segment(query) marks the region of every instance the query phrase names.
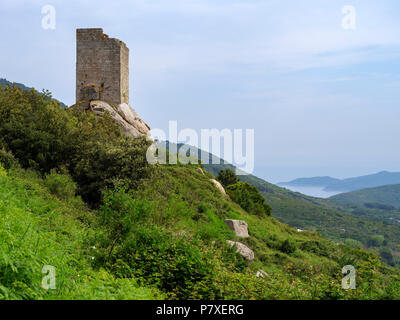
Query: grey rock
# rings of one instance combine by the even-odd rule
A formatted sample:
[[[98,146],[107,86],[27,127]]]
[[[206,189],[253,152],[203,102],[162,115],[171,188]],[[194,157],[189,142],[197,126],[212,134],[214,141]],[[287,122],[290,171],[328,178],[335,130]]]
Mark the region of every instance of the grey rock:
[[[201,174],[204,175],[205,175],[202,169],[200,168],[196,168],[196,171]]]
[[[149,126],[145,123],[129,105],[125,103],[118,105],[116,109],[107,103],[103,101],[98,100],[90,101],[90,109],[97,115],[104,115],[105,112],[109,112],[112,118],[119,123],[124,133],[131,137],[136,138],[140,136],[148,136],[151,140],[150,130]]]
[[[214,179],[211,179],[211,180],[220,191],[222,194],[226,195],[226,193],[224,188],[221,184],[221,183]]]
[[[255,258],[254,253],[252,250],[242,243],[229,240],[227,240],[228,244],[232,247],[236,246],[237,250],[236,252],[237,252],[244,258],[248,260],[250,261],[248,262],[252,262],[254,259]]]
[[[249,237],[248,230],[248,226],[246,222],[244,221],[238,220],[226,219],[225,222],[230,229],[235,232],[235,234],[239,237],[245,238]]]
[[[256,274],[256,277],[265,278],[265,277],[269,277],[269,276],[266,272],[262,270],[258,270]]]

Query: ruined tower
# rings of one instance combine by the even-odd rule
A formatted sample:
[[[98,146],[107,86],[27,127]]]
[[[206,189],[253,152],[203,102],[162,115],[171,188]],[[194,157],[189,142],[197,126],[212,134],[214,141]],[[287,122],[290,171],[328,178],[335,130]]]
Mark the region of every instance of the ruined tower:
[[[76,74],[76,101],[82,103],[88,103],[93,100],[101,100],[111,104],[117,105],[123,103],[129,104],[129,50],[123,42],[117,39],[108,37],[101,28],[92,28],[88,29],[77,29],[77,51]]]

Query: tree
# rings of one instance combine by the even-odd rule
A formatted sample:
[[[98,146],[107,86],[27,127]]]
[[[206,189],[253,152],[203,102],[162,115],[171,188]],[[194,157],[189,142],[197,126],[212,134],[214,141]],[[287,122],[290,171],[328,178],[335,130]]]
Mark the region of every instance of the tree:
[[[229,168],[225,169],[227,170],[220,170],[218,174],[217,179],[225,188],[238,182],[239,182],[239,180],[235,173]]]
[[[240,205],[243,209],[252,214],[255,214],[261,216],[270,216],[271,212],[271,207],[267,204],[262,196],[259,192],[257,188],[246,182],[237,182],[237,183],[230,185],[226,188],[226,191],[232,200]]]
[[[379,251],[381,252],[379,252],[383,260],[384,259],[389,265],[393,265],[393,257],[392,253],[390,249],[386,247],[383,248]]]

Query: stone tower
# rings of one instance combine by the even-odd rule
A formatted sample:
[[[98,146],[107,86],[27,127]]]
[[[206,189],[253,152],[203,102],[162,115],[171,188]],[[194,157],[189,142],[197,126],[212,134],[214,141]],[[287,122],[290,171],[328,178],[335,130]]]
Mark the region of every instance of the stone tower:
[[[129,104],[129,50],[125,44],[120,40],[108,37],[101,28],[92,28],[88,29],[77,29],[77,51],[76,74],[76,99],[77,103],[88,103],[93,100],[101,100],[111,104],[117,105],[123,103]]]

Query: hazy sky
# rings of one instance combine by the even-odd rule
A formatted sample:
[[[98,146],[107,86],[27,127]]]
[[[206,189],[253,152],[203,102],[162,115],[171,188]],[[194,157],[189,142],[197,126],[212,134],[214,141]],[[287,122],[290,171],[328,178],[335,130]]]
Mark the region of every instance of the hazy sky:
[[[75,29],[83,27],[102,27],[109,36],[123,40],[131,50],[131,103],[142,118],[153,128],[168,129],[168,120],[178,120],[179,129],[188,128],[199,130],[203,128],[255,128],[255,174],[274,182],[305,176],[328,175],[339,177],[355,176],[385,170],[400,171],[400,107],[400,1],[374,0],[345,1],[329,0],[258,0],[176,0],[52,1],[0,0],[0,26],[2,31],[0,57],[0,76],[38,89],[49,88],[54,97],[69,105],[75,103]],[[42,29],[42,7],[49,4],[56,8],[56,30]],[[343,5],[353,5],[356,10],[356,30],[342,29]]]

